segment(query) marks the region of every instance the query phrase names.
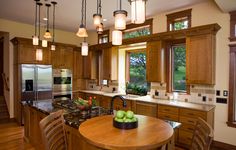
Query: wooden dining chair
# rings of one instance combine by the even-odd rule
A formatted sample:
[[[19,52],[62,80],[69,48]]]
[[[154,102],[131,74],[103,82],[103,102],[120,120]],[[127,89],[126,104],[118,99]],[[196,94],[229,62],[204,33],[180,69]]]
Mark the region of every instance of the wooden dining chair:
[[[211,143],[213,139],[213,130],[212,128],[207,122],[200,118],[198,118],[197,123],[196,123],[194,132],[192,141],[190,150],[209,150],[210,148]]]
[[[43,143],[45,148],[45,150],[66,150],[67,148],[67,143],[65,131],[64,127],[63,110],[59,110],[59,111],[52,113],[40,121],[39,125],[40,127],[42,138]]]

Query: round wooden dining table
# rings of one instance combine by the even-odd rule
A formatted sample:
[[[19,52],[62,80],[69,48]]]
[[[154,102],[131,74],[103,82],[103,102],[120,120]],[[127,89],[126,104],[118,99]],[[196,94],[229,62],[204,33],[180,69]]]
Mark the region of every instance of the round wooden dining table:
[[[78,129],[84,140],[90,144],[96,147],[103,149],[156,149],[161,147],[169,143],[173,139],[174,133],[173,128],[169,124],[162,120],[152,117],[145,116],[141,115],[135,115],[138,119],[138,127],[134,129],[124,130],[125,129],[120,129],[113,127],[113,115],[107,115],[105,116],[101,116],[89,119],[82,123]]]

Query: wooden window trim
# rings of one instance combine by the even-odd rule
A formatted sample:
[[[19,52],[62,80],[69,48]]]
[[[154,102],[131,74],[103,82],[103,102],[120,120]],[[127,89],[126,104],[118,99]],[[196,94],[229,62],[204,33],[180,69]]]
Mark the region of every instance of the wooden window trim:
[[[192,9],[188,9],[186,10],[177,12],[165,15],[167,16],[167,31],[170,31],[170,24],[172,24],[172,29],[174,28],[173,26],[174,22],[176,22],[175,20],[179,18],[183,18],[185,17],[188,19],[182,19],[184,20],[188,20],[188,28],[191,28],[191,13]]]
[[[230,35],[229,40],[232,41],[236,41],[236,36],[235,34],[236,30],[235,32],[236,28],[235,30],[236,26],[235,28],[236,22],[236,11],[232,11],[231,13],[230,11]]]
[[[109,30],[104,30],[102,34],[98,34],[98,43],[99,45],[99,41],[102,36],[107,35],[108,35],[108,42],[106,43],[109,43],[110,30],[108,29]]]
[[[150,27],[150,33],[153,34],[153,18],[149,18],[151,19],[147,19],[144,23],[140,24],[128,24],[126,25],[126,29],[124,31],[136,28],[149,25]]]
[[[235,86],[236,78],[235,80],[236,72],[236,44],[231,44],[230,46],[229,44],[230,50],[230,57],[229,80],[229,95],[228,112],[228,120],[227,124],[228,126],[236,128],[235,111],[236,108],[235,107],[236,99],[235,101],[236,93],[234,92],[236,89],[236,84]]]
[[[167,86],[167,92],[170,93],[175,92],[171,90],[173,89],[172,87],[172,73],[173,59],[171,55],[172,55],[171,50],[172,52],[172,46],[175,45],[182,44],[186,44],[186,40],[184,39],[180,39],[178,40],[168,41],[166,44],[166,50],[167,48],[166,55],[166,76],[167,82],[166,80]],[[186,89],[186,94],[190,94],[190,85],[185,85],[187,86]],[[185,92],[178,92],[181,93],[185,94]]]

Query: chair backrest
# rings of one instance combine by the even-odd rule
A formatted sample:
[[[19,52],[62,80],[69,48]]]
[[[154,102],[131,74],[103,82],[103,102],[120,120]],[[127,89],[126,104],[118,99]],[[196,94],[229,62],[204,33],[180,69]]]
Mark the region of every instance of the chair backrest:
[[[42,139],[45,149],[46,150],[66,150],[67,148],[67,143],[64,126],[63,111],[64,110],[59,110],[59,111],[52,113],[40,121],[39,125],[41,130]]]
[[[210,149],[210,145],[212,141],[213,137],[213,130],[212,128],[207,122],[200,118],[198,118],[198,120],[196,124],[191,145],[191,150],[208,150]]]

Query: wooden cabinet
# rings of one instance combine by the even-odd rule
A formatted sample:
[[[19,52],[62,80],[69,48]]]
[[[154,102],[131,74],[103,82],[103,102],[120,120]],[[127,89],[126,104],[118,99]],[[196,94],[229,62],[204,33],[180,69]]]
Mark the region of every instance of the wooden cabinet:
[[[107,80],[118,80],[118,47],[110,47],[112,48],[104,49],[103,48],[102,55],[102,79]]]
[[[53,68],[58,69],[68,69],[73,70],[73,47],[67,46],[57,46],[56,50],[54,51],[52,51],[52,64]]]
[[[99,102],[101,107],[103,107],[109,109],[110,109],[110,107],[111,97],[106,96],[102,96],[102,100]]]
[[[211,85],[215,84],[215,56],[216,58],[215,49],[215,35],[213,34],[202,34],[204,35],[200,35],[190,36],[186,38],[186,78],[187,84],[204,84]]]
[[[86,79],[97,79],[98,77],[99,65],[98,67],[99,63],[99,59],[98,52],[96,51],[89,51],[88,56],[83,56],[83,78]]]
[[[179,108],[170,106],[162,105],[158,105],[158,110],[157,115],[158,113],[158,118],[166,120],[177,121],[179,121]]]
[[[79,98],[79,97],[83,99],[86,99],[86,93],[82,92],[73,92],[73,99]]]
[[[148,103],[146,102],[141,102],[137,101],[132,103],[136,106],[133,107],[133,111],[137,114],[149,116],[153,117],[157,117],[157,112],[156,114],[157,110],[157,104]]]
[[[147,55],[146,68],[146,75],[147,81],[152,82],[159,82],[161,83],[165,82],[165,71],[166,67],[165,62],[165,50],[164,46],[165,46],[163,41],[155,41],[151,42],[147,42],[146,55]]]
[[[132,101],[130,100],[126,100],[126,107],[123,107],[123,103],[122,100],[118,99],[116,100],[115,98],[114,103],[114,109],[117,110],[126,110],[124,111],[132,110]]]
[[[47,64],[47,65],[51,64],[51,50],[48,48],[44,48],[40,46],[34,46],[32,45],[32,41],[31,39],[21,38],[14,38],[12,41],[14,45],[14,54],[16,54],[15,60],[16,58],[16,63],[21,64]],[[42,49],[42,61],[37,61],[36,58],[36,49]]]
[[[73,79],[82,79],[83,77],[83,64],[82,66],[83,62],[83,58],[80,51],[78,50],[74,50],[73,55]]]

